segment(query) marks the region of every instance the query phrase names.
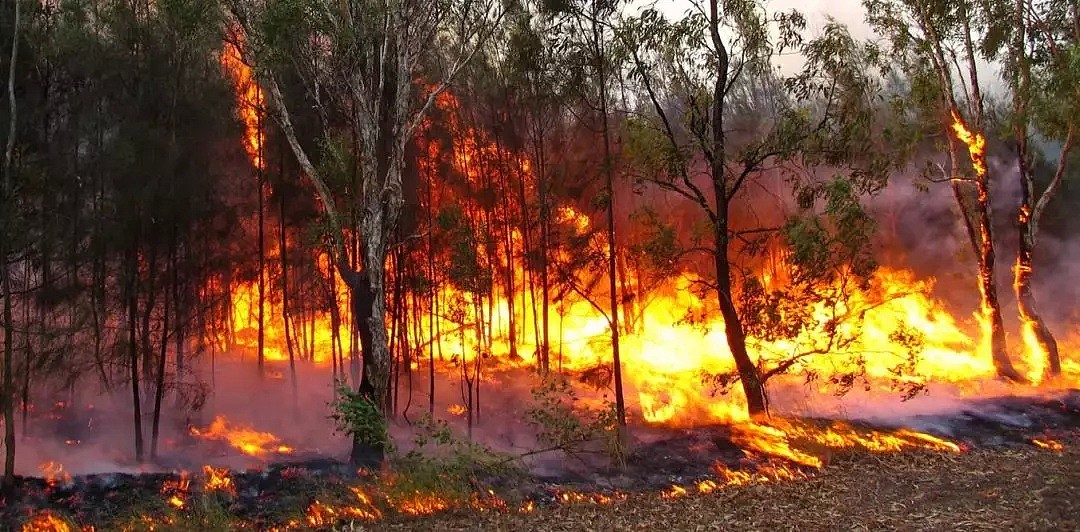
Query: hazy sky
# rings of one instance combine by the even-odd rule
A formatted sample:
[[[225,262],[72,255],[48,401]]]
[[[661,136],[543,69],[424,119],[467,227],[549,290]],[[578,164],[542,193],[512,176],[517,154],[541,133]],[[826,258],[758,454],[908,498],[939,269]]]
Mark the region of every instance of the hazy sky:
[[[872,34],[864,21],[865,12],[859,0],[772,0],[767,2],[770,12],[788,11],[792,9],[797,9],[807,17],[808,29],[813,31],[822,27],[827,17],[831,16],[840,22],[847,24],[855,38],[867,38]],[[653,4],[659,9],[675,19],[687,11],[692,4],[689,0],[638,0],[632,3],[639,5],[648,5]]]
[[[807,30],[805,37],[812,38],[823,28],[828,17],[845,24],[855,39],[869,39],[874,37],[874,33],[865,21],[865,11],[860,0],[765,0],[770,13],[786,11],[793,9],[800,11],[807,18]],[[632,0],[631,6],[654,6],[672,19],[680,18],[694,4],[689,0]],[[1002,94],[1004,87],[998,76],[996,67],[979,59],[978,68],[981,85],[987,94]],[[799,57],[790,55],[774,59],[782,71],[790,72],[801,66]],[[637,7],[631,7],[631,12],[635,11]]]

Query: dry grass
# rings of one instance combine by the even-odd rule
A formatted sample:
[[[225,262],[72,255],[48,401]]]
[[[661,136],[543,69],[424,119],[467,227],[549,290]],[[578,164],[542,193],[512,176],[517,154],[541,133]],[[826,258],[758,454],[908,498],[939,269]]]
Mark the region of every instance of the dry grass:
[[[657,493],[636,494],[608,505],[577,503],[539,509],[529,514],[463,511],[411,519],[393,518],[389,521],[352,524],[351,530],[506,530],[581,531],[604,530],[870,530],[1080,530],[1080,441],[1071,441],[1061,453],[1033,448],[980,450],[957,455],[931,453],[851,456],[830,464],[811,479],[722,489],[708,494],[693,493],[676,499],[661,498]]]

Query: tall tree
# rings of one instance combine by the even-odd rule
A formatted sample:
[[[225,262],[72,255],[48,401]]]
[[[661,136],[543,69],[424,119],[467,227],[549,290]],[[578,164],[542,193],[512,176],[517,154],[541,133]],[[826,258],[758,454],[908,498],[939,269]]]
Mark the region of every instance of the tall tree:
[[[1020,193],[1020,203],[1016,217],[1019,233],[1017,257],[1013,270],[1015,291],[1021,323],[1022,337],[1026,350],[1027,378],[1036,384],[1048,374],[1054,376],[1061,374],[1060,354],[1055,337],[1037,307],[1032,281],[1035,269],[1034,259],[1039,228],[1043,213],[1061,188],[1080,126],[1080,108],[1076,104],[1080,96],[1080,76],[1070,58],[1080,40],[1080,9],[1075,4],[1036,2],[1028,0],[981,3],[983,19],[987,21],[982,48],[992,60],[1001,59],[1012,94],[1011,128],[1017,163],[1017,182]],[[1032,148],[1031,137],[1034,133],[1061,142],[1057,163],[1048,182],[1037,187],[1034,165],[1039,150]]]
[[[864,0],[870,24],[891,40],[892,56],[908,76],[918,80],[920,93],[913,100],[928,110],[930,120],[947,136],[950,168],[944,179],[950,182],[976,259],[978,287],[980,295],[978,318],[982,333],[982,351],[991,357],[999,377],[1009,380],[1022,379],[1009,357],[995,276],[996,252],[992,220],[991,187],[992,180],[986,162],[985,146],[987,121],[983,91],[979,76],[975,29],[976,5],[968,0],[955,2],[940,0]],[[956,140],[966,145],[974,175],[964,178]],[[956,91],[960,91],[964,98],[958,98]]]
[[[11,273],[9,269],[9,244],[14,234],[10,224],[13,218],[14,206],[14,155],[17,126],[17,108],[15,82],[20,37],[21,13],[21,1],[14,2],[14,14],[11,31],[12,37],[8,67],[7,88],[7,95],[9,111],[9,121],[5,147],[2,192],[0,200],[0,218],[3,222],[0,232],[0,283],[2,283],[4,339],[2,401],[4,429],[5,464],[2,486],[6,493],[14,487],[15,448],[14,415],[15,388],[13,374],[14,345],[12,306]]]
[[[871,227],[858,205],[857,195],[879,188],[888,168],[873,155],[882,151],[871,126],[875,81],[865,73],[875,51],[855,41],[839,23],[828,24],[820,37],[805,42],[800,35],[806,23],[799,12],[770,13],[763,2],[698,2],[684,19],[672,23],[650,9],[623,25],[622,38],[648,109],[628,124],[628,141],[647,175],[640,177],[699,208],[708,222],[710,245],[694,245],[694,250],[708,253],[712,274],[706,283],[723,317],[727,345],[736,367],[735,375],[717,375],[717,383],[740,382],[750,415],[764,414],[768,407],[765,381],[806,357],[837,350],[837,327],[809,334],[827,339],[826,343],[775,361],[752,357],[748,348],[749,334],[789,337],[816,326],[805,316],[797,325],[776,323],[767,316],[792,295],[765,294],[754,273],[738,262],[741,252],[762,246],[749,238],[771,234],[795,245],[793,271],[801,272],[792,286],[808,295],[839,282],[832,272],[844,270],[838,260],[845,259],[856,277],[865,277],[874,269],[865,249]],[[838,168],[835,180],[823,182],[813,175],[790,172],[797,202],[806,208],[826,199],[825,211],[835,214],[832,226],[792,218],[773,227],[747,227],[732,217],[749,197],[747,187],[763,183],[771,167],[789,164]],[[775,78],[772,57],[798,50],[806,59],[803,70],[786,79]],[[768,87],[764,97],[753,96],[761,87]]]
[[[363,372],[358,392],[385,414],[389,396],[391,355],[388,349],[386,315],[386,262],[403,203],[402,177],[405,167],[406,147],[435,100],[491,32],[491,22],[501,15],[496,1],[461,3],[439,0],[380,0],[345,2],[323,0],[258,2],[233,0],[233,12],[249,38],[249,47],[278,123],[302,169],[315,186],[328,223],[335,264],[350,288],[363,357]],[[281,82],[291,61],[308,84],[321,120],[323,142],[332,146],[344,130],[356,141],[358,152],[348,154],[358,169],[345,212],[359,212],[359,217],[342,219],[339,199],[328,184],[330,177],[348,182],[345,176],[326,175],[326,168],[320,170],[297,134]],[[351,461],[371,465],[382,460],[382,444],[361,441],[355,433]],[[440,66],[425,77],[440,81],[413,87],[429,62]],[[350,234],[359,237],[359,256],[351,256],[344,243]],[[443,43],[449,57],[432,56],[432,43]]]

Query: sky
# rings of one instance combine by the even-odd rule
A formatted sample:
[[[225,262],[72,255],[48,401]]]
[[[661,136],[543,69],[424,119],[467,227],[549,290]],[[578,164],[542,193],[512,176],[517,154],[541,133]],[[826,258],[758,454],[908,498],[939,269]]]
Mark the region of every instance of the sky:
[[[807,18],[807,29],[805,37],[812,38],[818,34],[830,17],[847,26],[852,36],[857,39],[876,39],[876,35],[865,21],[866,12],[860,0],[764,0],[770,13],[798,10]],[[672,20],[680,18],[693,6],[692,0],[631,0],[630,13],[642,7],[654,6]],[[994,66],[980,59],[977,66],[984,93],[1001,95],[1004,91]],[[790,73],[801,67],[801,59],[797,56],[785,56],[774,59],[782,72]]]

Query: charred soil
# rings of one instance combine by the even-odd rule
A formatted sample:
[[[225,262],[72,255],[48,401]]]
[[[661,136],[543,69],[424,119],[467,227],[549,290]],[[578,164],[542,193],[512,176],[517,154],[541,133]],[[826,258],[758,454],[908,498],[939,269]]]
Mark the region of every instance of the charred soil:
[[[190,473],[110,474],[18,479],[17,492],[2,502],[0,526],[3,530],[130,530],[337,529],[537,530],[716,529],[791,529],[828,530],[842,527],[928,530],[961,528],[968,530],[1033,529],[1073,530],[1080,526],[1080,393],[1074,391],[1057,398],[1012,397],[969,402],[969,408],[938,415],[913,417],[908,425],[927,434],[866,423],[829,420],[776,420],[775,424],[675,430],[643,427],[638,431],[639,443],[622,468],[605,467],[587,457],[565,456],[565,466],[543,472],[456,465],[457,485],[435,461],[416,479],[406,470],[360,473],[332,459],[300,459],[249,472],[208,468]],[[948,440],[924,440],[904,434],[934,435]]]

